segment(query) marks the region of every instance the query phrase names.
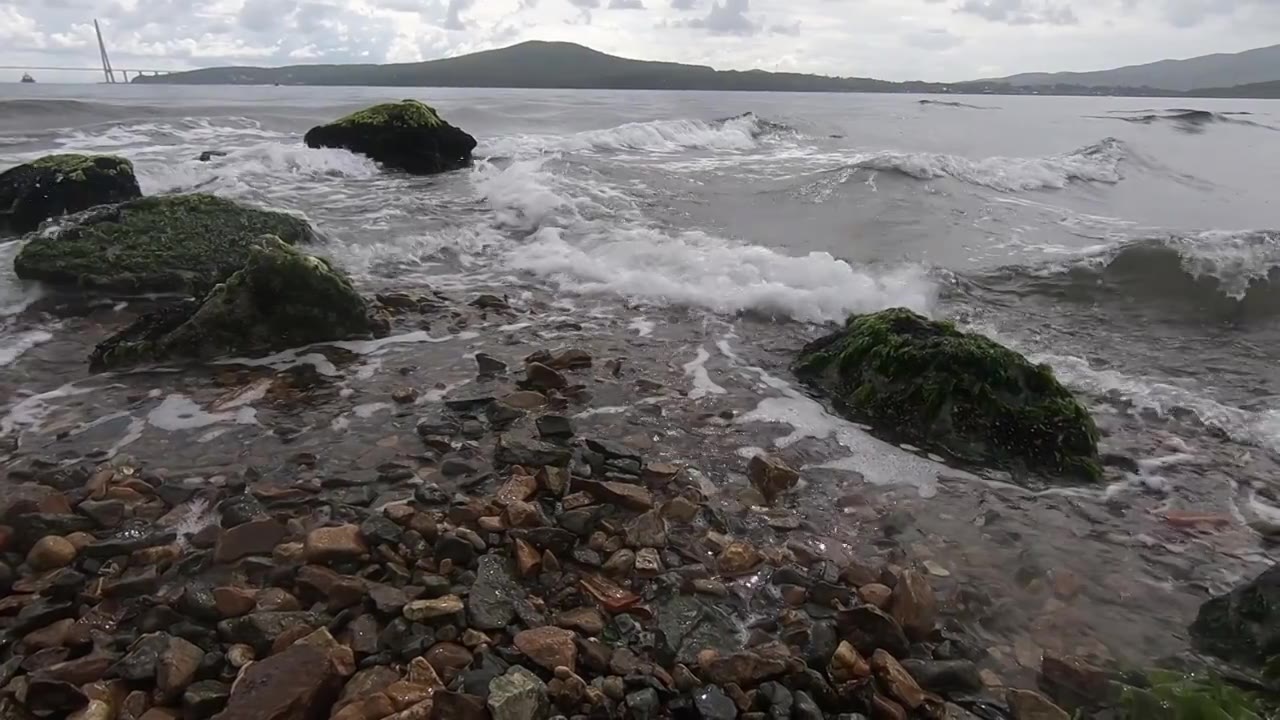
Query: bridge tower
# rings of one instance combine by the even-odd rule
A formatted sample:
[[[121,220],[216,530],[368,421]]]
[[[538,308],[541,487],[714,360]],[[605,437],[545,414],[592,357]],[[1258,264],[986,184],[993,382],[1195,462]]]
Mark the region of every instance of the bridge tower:
[[[103,38],[98,20],[94,19],[94,24],[100,51],[100,55],[103,68],[106,83],[115,83],[116,79],[112,68],[110,62]]]

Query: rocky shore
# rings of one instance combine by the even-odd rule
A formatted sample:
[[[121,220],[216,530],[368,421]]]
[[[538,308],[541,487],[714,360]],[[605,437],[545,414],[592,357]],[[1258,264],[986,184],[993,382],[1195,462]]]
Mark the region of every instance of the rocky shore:
[[[1009,685],[999,656],[949,618],[955,599],[939,591],[948,571],[904,552],[888,560],[874,547],[831,553],[821,533],[788,503],[806,484],[800,464],[764,450],[739,458],[735,469],[749,480],[730,504],[717,499],[697,454],[678,455],[624,429],[581,431],[583,423],[619,393],[632,399],[663,390],[660,383],[627,372],[639,359],[558,342],[513,354],[519,323],[507,322],[505,335],[471,357],[473,381],[457,393],[443,382],[405,382],[386,393],[385,405],[413,423],[412,444],[389,442],[336,473],[320,447],[292,447],[300,429],[278,427],[273,461],[196,475],[170,472],[165,455],[67,454],[56,440],[37,445],[16,434],[0,439],[0,717],[93,720],[531,719],[894,720],[909,718],[1064,720],[1070,717],[1175,718],[1177,697],[1238,692],[1095,663],[1095,659],[1044,653],[1034,688]],[[340,269],[295,247],[316,235],[299,220],[200,196],[173,196],[96,209],[28,242],[23,254],[49,265],[46,281],[113,291],[180,290],[191,296],[157,307],[97,346],[94,368],[200,361],[376,337],[406,337],[442,326],[455,335],[511,313],[511,298],[487,294],[385,292],[362,298]],[[1004,349],[900,310],[855,318],[846,330],[806,348],[796,369],[852,416],[904,430],[917,442],[978,463],[1015,463],[1095,479],[1101,472],[1092,420],[1050,374]],[[1248,670],[1280,652],[1274,632],[1280,613],[1273,573],[1201,613],[1207,649],[1245,664],[1230,677],[1256,694],[1268,691],[1267,679]],[[312,363],[256,369],[251,392],[279,400],[335,391]],[[193,209],[129,223],[136,210],[159,205]],[[871,349],[857,333],[858,323],[892,330]],[[467,153],[422,161],[436,171],[468,162]],[[887,372],[902,355],[923,364],[905,378]],[[101,264],[78,250],[86,246],[122,248]]]

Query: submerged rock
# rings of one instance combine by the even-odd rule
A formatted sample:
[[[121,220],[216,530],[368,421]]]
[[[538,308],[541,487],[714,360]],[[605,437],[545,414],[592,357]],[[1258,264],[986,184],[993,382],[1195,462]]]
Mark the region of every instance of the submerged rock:
[[[210,292],[201,303],[182,303],[142,317],[97,347],[91,357],[91,367],[102,368],[174,358],[207,358],[230,352],[283,349],[314,343],[372,334],[378,329],[365,300],[355,291],[347,277],[324,260],[299,251],[273,236],[259,238],[244,267]]]
[[[212,195],[194,194],[139,199],[90,211],[64,226],[32,237],[14,260],[15,273],[21,278],[121,292],[180,292],[201,295],[243,267],[262,236],[268,233],[291,245],[312,240],[315,234],[305,221],[282,213],[251,208]]]
[[[1270,658],[1280,656],[1280,564],[1276,564],[1254,579],[1225,595],[1214,598],[1202,605],[1190,630],[1194,646],[1204,652],[1229,660],[1259,667]]]
[[[472,136],[442,120],[434,108],[415,100],[405,100],[400,102],[380,104],[344,117],[332,123],[312,128],[303,139],[310,148],[341,148],[365,155],[389,168],[400,169],[413,174],[434,174],[470,166],[472,158],[471,154],[477,144]]]
[[[979,335],[959,331],[950,322],[935,322],[904,308],[850,317],[843,329],[804,347],[794,368],[798,378],[832,396],[839,409],[903,439],[935,446],[963,459],[1010,467],[1020,467],[1090,481],[1101,478],[1097,447],[1098,432],[1087,410],[1058,382],[1049,366],[1031,364],[1020,354]]]
[[[47,156],[0,173],[0,231],[24,233],[36,230],[43,221],[84,210],[98,205],[123,202],[142,196],[131,162],[120,157],[101,155],[60,154]]]

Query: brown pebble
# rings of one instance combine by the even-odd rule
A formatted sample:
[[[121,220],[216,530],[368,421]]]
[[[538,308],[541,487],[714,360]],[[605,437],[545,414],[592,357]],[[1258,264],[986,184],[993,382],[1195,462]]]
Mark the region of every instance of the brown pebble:
[[[893,591],[889,587],[879,583],[870,583],[859,588],[857,594],[860,600],[865,603],[876,607],[882,610],[888,609],[890,603],[890,599]]]
[[[37,572],[42,572],[67,566],[76,559],[77,551],[74,545],[63,537],[50,535],[42,538],[30,549],[26,559],[28,565]]]

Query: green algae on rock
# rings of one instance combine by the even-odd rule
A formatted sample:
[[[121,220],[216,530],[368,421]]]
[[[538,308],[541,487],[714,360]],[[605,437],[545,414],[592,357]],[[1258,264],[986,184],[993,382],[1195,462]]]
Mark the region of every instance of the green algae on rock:
[[[1190,629],[1193,646],[1200,651],[1231,661],[1254,667],[1260,667],[1280,656],[1280,564],[1276,564],[1251,581],[1224,595],[1213,598],[1202,605]]]
[[[252,208],[209,194],[193,194],[144,198],[90,211],[60,227],[32,236],[13,261],[17,276],[52,283],[129,293],[152,292],[182,292],[199,296],[243,266],[258,237],[269,233],[290,244],[311,241],[316,235],[305,221],[283,213]]]
[[[329,124],[312,128],[303,139],[310,148],[341,148],[365,155],[389,168],[400,169],[413,174],[433,174],[461,168],[471,165],[471,154],[477,143],[472,136],[442,120],[434,108],[415,100],[405,100],[400,102],[380,104],[354,113]]]
[[[42,222],[99,205],[122,202],[142,196],[131,162],[123,158],[105,155],[60,154],[47,156],[0,173],[0,231],[24,233],[36,230]]]
[[[357,293],[347,276],[324,260],[305,253],[272,236],[264,236],[249,249],[247,263],[200,301],[186,300],[144,316],[97,347],[89,360],[95,369],[177,358],[205,359],[229,353],[282,349],[379,333],[378,323],[371,317],[369,304]]]
[[[1015,469],[1023,468],[1085,480],[1098,480],[1101,474],[1097,450],[1098,432],[1087,410],[1058,382],[1049,366],[1031,364],[1021,355],[983,336],[959,331],[949,322],[934,322],[909,310],[900,308],[850,317],[843,329],[804,347],[793,369],[801,380],[831,395],[840,410],[892,436],[939,448],[961,459]]]

